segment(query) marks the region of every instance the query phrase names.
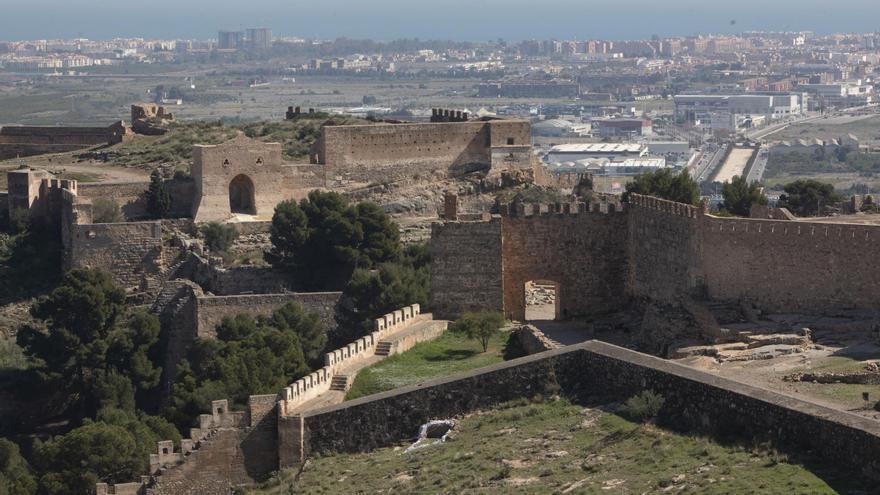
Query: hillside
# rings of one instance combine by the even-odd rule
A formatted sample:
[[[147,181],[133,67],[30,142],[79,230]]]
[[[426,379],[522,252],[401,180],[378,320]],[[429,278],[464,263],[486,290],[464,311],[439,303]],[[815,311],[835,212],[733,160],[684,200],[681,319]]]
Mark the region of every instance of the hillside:
[[[359,493],[498,493],[698,493],[829,494],[861,488],[839,473],[818,470],[808,459],[804,466],[781,454],[758,447],[722,444],[704,438],[678,434],[649,424],[632,423],[609,411],[615,406],[585,408],[559,400],[549,403],[534,404],[522,403],[466,416],[451,434],[448,442],[405,453],[403,446],[381,449],[365,454],[335,455],[310,459],[300,474],[290,470],[262,487],[246,492],[251,495]]]

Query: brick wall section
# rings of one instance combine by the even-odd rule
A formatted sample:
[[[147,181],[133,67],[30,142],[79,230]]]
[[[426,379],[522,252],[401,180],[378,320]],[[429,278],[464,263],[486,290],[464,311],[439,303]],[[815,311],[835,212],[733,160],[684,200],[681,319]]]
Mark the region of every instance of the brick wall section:
[[[651,389],[663,394],[665,401],[658,420],[665,425],[687,431],[711,434],[732,434],[740,438],[771,441],[783,450],[790,448],[807,449],[826,456],[826,460],[840,468],[880,479],[880,424],[867,419],[722,378],[697,370],[601,342],[593,341],[519,359],[470,372],[348,402],[302,415],[304,430],[303,448],[308,456],[336,452],[361,452],[397,444],[414,437],[420,425],[430,419],[447,418],[518,398],[559,392],[576,401],[590,403],[624,399],[642,390]],[[279,445],[284,449],[298,447],[298,419],[279,421],[279,435],[287,440]],[[280,454],[282,459],[296,460],[295,451]]]
[[[305,311],[317,313],[330,335],[336,330],[335,314],[337,305],[341,296],[341,292],[326,292],[324,293],[296,293],[253,295],[221,296],[201,296],[196,298],[196,306],[197,336],[204,338],[212,338],[216,336],[216,326],[227,316],[231,317],[239,314],[260,315],[267,315],[289,302],[298,302]]]
[[[502,310],[503,303],[501,259],[501,217],[496,217],[487,222],[449,222],[442,224],[437,223],[432,225],[432,234],[429,248],[432,259],[431,270],[431,310],[438,318],[446,319],[470,310],[491,309]]]
[[[563,318],[592,314],[600,314],[620,308],[624,302],[624,282],[627,270],[626,257],[626,214],[622,212],[605,213],[570,210],[566,213],[555,213],[556,205],[531,205],[526,205],[521,213],[502,216],[502,239],[504,310],[506,318],[521,320],[525,319],[525,282],[537,280],[553,281],[559,283],[559,310]]]

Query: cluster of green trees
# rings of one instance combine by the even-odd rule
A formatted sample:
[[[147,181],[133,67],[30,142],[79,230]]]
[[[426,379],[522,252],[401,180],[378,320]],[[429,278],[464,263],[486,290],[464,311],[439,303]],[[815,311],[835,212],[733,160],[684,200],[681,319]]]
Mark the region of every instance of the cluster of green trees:
[[[311,290],[343,290],[344,296],[340,310],[338,340],[335,344],[347,342],[372,330],[371,323],[374,318],[403,306],[415,303],[427,307],[429,300],[429,256],[424,246],[412,246],[405,249],[401,246],[398,227],[378,205],[368,202],[352,205],[342,196],[333,192],[315,191],[298,203],[294,201],[283,202],[276,207],[270,233],[273,248],[266,255],[266,260],[277,268],[287,271],[298,286]]]
[[[76,270],[66,274],[57,287],[37,300],[30,309],[36,323],[23,326],[17,334],[17,341],[28,358],[29,368],[14,378],[12,386],[17,398],[52,405],[56,411],[37,411],[33,416],[46,418],[53,415],[53,421],[63,433],[44,441],[36,440],[31,445],[32,454],[30,467],[6,442],[3,449],[8,456],[5,468],[0,473],[0,485],[16,486],[16,493],[64,494],[89,492],[100,479],[116,482],[129,481],[143,474],[148,464],[148,455],[159,439],[180,440],[177,429],[162,417],[147,415],[149,394],[159,383],[161,368],[156,366],[160,328],[157,318],[144,312],[130,310],[125,303],[125,293],[114,284],[109,274],[95,270]]]
[[[157,440],[181,441],[179,431],[186,431],[198,415],[204,412],[212,399],[227,398],[244,405],[251,394],[276,392],[319,365],[326,342],[326,329],[316,314],[305,312],[298,304],[290,303],[266,317],[239,316],[225,319],[217,329],[217,340],[196,340],[185,360],[178,367],[170,396],[162,398],[159,388],[165,352],[158,317],[126,306],[125,292],[114,284],[111,274],[97,270],[75,270],[67,273],[57,287],[34,303],[31,310],[35,323],[21,327],[16,338],[28,359],[30,367],[14,378],[14,394],[24,402],[50,404],[55,410],[39,418],[35,424],[16,429],[2,424],[4,433],[24,435],[38,425],[48,421],[57,425],[56,435],[45,441],[33,440],[28,464],[13,443],[0,440],[0,493],[47,494],[90,493],[98,480],[114,483],[135,480],[147,470],[149,454],[155,450]]]
[[[631,182],[627,184],[625,196],[632,193],[647,195],[693,205],[699,204],[699,186],[685,171],[674,175],[668,168],[639,175]],[[833,185],[810,179],[799,179],[784,186],[784,193],[780,197],[779,206],[788,209],[798,216],[814,216],[823,214],[826,208],[831,207],[842,200],[842,196],[835,190]],[[763,191],[763,186],[754,182],[750,183],[742,176],[735,176],[730,182],[726,182],[722,188],[723,203],[721,207],[722,213],[740,216],[748,216],[752,205],[765,205],[769,202]],[[874,211],[873,198],[865,211]]]
[[[396,261],[401,255],[399,232],[397,227],[380,207],[373,203],[361,203],[351,206],[345,197],[335,192],[314,191],[298,203],[292,200],[278,204],[274,213],[270,233],[272,248],[266,255],[266,260],[277,268],[290,272],[297,284],[309,289],[336,289],[347,283],[356,268],[371,269],[384,262]]]
[[[178,366],[177,375],[163,415],[182,428],[188,427],[194,417],[203,412],[212,399],[227,398],[239,405],[245,405],[249,395],[275,393],[299,378],[322,365],[321,358],[327,342],[326,327],[315,314],[306,312],[297,303],[288,303],[270,316],[253,317],[246,315],[225,318],[218,327],[216,339],[198,339],[191,348],[185,361]]]
[[[734,215],[741,216],[749,216],[752,205],[765,205],[769,202],[767,198],[763,193],[762,186],[756,182],[749,183],[744,176],[734,176],[730,182],[726,182],[722,188],[722,193],[724,200],[722,210]]]
[[[800,179],[785,185],[784,192],[780,197],[779,206],[788,209],[797,216],[811,216],[822,215],[826,208],[833,206],[843,198],[836,192],[833,185],[810,179]]]
[[[626,183],[625,192],[623,198],[626,201],[630,193],[653,196],[677,202],[699,206],[700,196],[699,186],[696,181],[691,178],[687,171],[683,171],[677,174],[673,173],[669,168],[664,168],[656,171],[637,175],[632,182]]]

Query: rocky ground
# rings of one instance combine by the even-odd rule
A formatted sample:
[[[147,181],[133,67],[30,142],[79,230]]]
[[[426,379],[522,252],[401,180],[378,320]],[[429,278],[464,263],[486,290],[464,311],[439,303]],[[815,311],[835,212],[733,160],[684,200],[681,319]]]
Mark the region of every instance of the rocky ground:
[[[757,321],[726,325],[736,339],[712,345],[695,345],[679,347],[673,351],[673,356],[678,362],[720,375],[805,399],[828,406],[880,420],[880,413],[873,408],[880,398],[880,370],[876,363],[880,356],[880,346],[873,331],[874,315],[857,312],[843,312],[834,316],[816,316],[787,314],[764,315]],[[869,398],[867,403],[862,399],[865,392]]]

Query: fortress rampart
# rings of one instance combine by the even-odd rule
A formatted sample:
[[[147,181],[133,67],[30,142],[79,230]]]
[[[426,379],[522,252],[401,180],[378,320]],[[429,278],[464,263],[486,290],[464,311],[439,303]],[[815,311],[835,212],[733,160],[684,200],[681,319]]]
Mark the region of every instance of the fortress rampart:
[[[696,297],[735,302],[747,300],[767,311],[819,312],[840,309],[877,309],[880,305],[873,296],[880,287],[880,265],[873,263],[880,239],[880,226],[758,219],[721,218],[708,215],[703,208],[632,194],[623,211],[613,203],[501,206],[502,214],[487,222],[448,222],[432,227],[432,308],[445,319],[479,307],[501,310],[510,318],[523,318],[524,282],[531,280],[550,280],[559,284],[561,317],[602,313],[622,307],[628,298],[673,302]]]
[[[121,142],[127,134],[127,130],[121,121],[105,127],[38,126],[6,126],[0,127],[0,160],[11,158],[30,156],[49,153],[57,153],[77,150],[100,145],[109,145]]]
[[[311,162],[325,165],[328,184],[341,181],[368,183],[398,180],[418,173],[423,177],[460,175],[472,171],[505,167],[530,168],[530,125],[528,121],[510,120],[456,122],[333,126],[322,128],[322,135],[311,149]]]

